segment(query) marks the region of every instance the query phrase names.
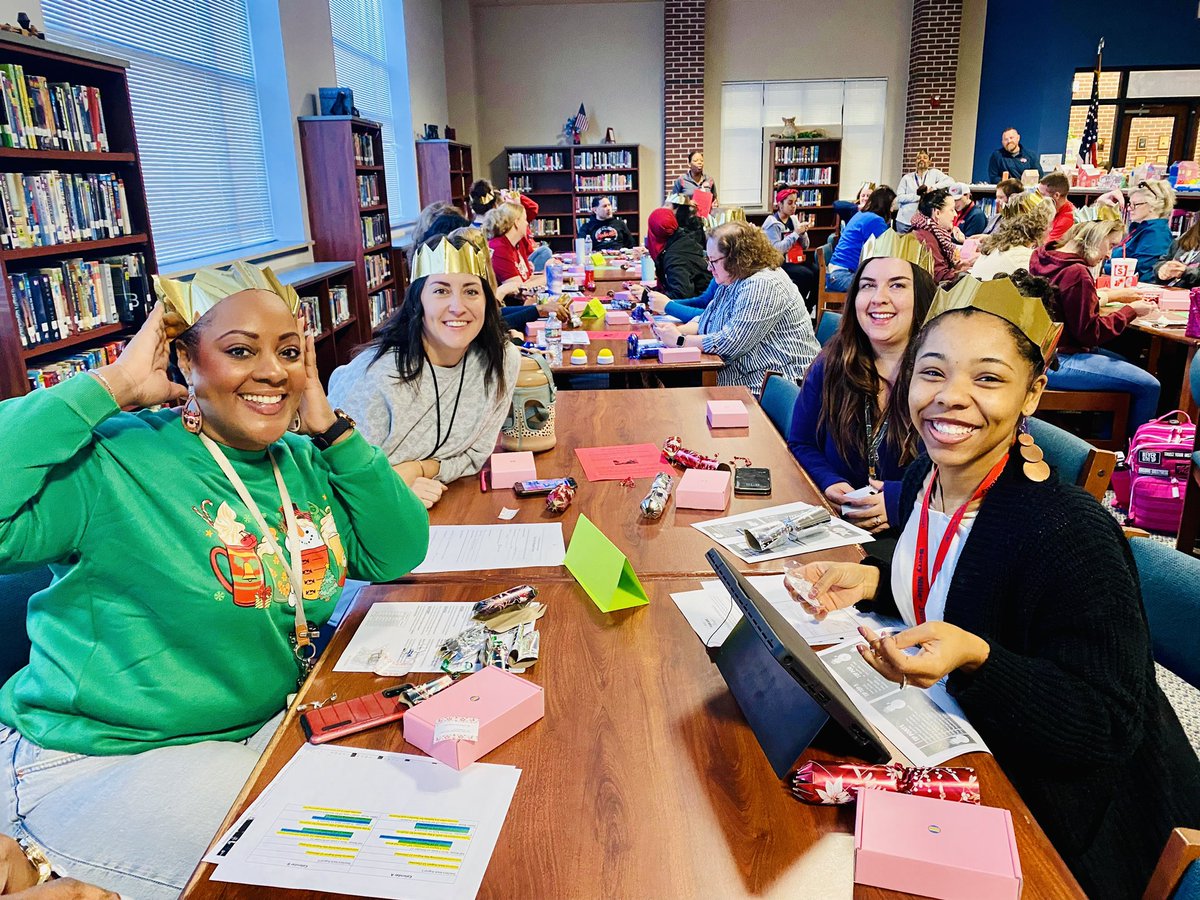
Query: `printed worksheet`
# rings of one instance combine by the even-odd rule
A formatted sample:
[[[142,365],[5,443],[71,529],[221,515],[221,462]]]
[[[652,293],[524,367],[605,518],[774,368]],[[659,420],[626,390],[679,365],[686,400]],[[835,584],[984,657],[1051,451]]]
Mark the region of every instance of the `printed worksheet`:
[[[763,551],[752,550],[743,535],[744,530],[776,523],[814,509],[813,505],[797,502],[696,523],[692,526],[734,553],[746,562],[757,563],[848,545],[864,543],[875,540],[870,533],[835,517],[825,524],[809,528],[783,539],[779,545]]]
[[[565,556],[565,547],[561,522],[548,524],[458,525],[431,526],[429,548],[424,561],[413,570],[413,574],[552,566],[560,566]]]
[[[375,672],[385,661],[393,667],[403,668],[404,672],[438,672],[438,650],[445,641],[463,631],[472,620],[473,602],[377,602],[370,607],[334,667],[335,672]]]

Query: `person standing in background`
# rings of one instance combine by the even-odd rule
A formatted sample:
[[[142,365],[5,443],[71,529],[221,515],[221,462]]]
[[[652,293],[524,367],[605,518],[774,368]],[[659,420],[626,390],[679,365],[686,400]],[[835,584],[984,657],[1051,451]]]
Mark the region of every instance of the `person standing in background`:
[[[1031,169],[1038,171],[1039,179],[1043,174],[1036,152],[1021,145],[1021,136],[1016,128],[1010,126],[1003,131],[1001,137],[1002,146],[993,152],[988,165],[988,183],[996,184],[1007,178],[1014,178],[1020,182],[1024,171]]]
[[[673,183],[669,194],[683,194],[690,199],[696,190],[708,190],[713,196],[713,205],[717,205],[717,191],[714,179],[704,172],[704,154],[702,150],[693,150],[688,157],[689,168],[682,173]]]
[[[897,190],[898,211],[896,218],[895,230],[901,234],[912,230],[911,221],[921,196],[928,191],[948,187],[955,182],[950,177],[936,168],[932,168],[929,154],[924,150],[917,150],[915,157],[915,171],[906,174],[901,178]]]

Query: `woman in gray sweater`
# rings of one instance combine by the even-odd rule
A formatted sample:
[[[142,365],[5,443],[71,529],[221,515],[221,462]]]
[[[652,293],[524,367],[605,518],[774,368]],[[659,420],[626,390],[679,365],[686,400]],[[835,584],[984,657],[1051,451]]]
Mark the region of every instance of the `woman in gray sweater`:
[[[328,391],[332,404],[348,412],[369,442],[381,448],[399,475],[408,483],[427,508],[436,503],[450,481],[479,472],[492,451],[510,406],[520,364],[519,351],[507,340],[493,288],[489,260],[465,239],[436,236],[419,247],[415,256],[413,278],[400,309],[382,325],[376,338],[348,364],[333,371]]]

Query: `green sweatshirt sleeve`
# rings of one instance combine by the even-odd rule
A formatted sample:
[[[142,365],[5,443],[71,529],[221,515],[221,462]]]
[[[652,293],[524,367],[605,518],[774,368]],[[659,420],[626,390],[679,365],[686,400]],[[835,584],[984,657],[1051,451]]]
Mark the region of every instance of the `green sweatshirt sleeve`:
[[[0,572],[21,569],[62,558],[78,546],[99,491],[87,451],[93,444],[93,428],[120,411],[112,397],[95,378],[79,374],[56,386],[0,402],[0,472],[4,473],[4,489],[0,493]]]
[[[375,582],[391,581],[406,575],[424,559],[428,547],[429,531],[428,515],[422,503],[393,469],[382,452],[355,430],[348,438],[323,451],[320,455],[328,469],[330,485],[340,501],[334,508],[339,531],[345,545],[350,577]]]

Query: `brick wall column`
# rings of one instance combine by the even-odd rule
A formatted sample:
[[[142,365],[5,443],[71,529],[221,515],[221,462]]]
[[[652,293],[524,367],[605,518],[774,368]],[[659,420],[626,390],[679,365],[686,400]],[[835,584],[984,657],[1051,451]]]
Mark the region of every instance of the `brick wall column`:
[[[913,170],[916,151],[923,149],[930,153],[933,166],[945,172],[949,169],[960,34],[963,6],[962,0],[914,0],[910,48],[910,57],[903,154],[904,172]]]
[[[704,138],[704,105],[706,0],[664,0],[664,147],[663,151],[664,185],[666,189],[686,166],[688,153],[694,149],[702,149]]]

